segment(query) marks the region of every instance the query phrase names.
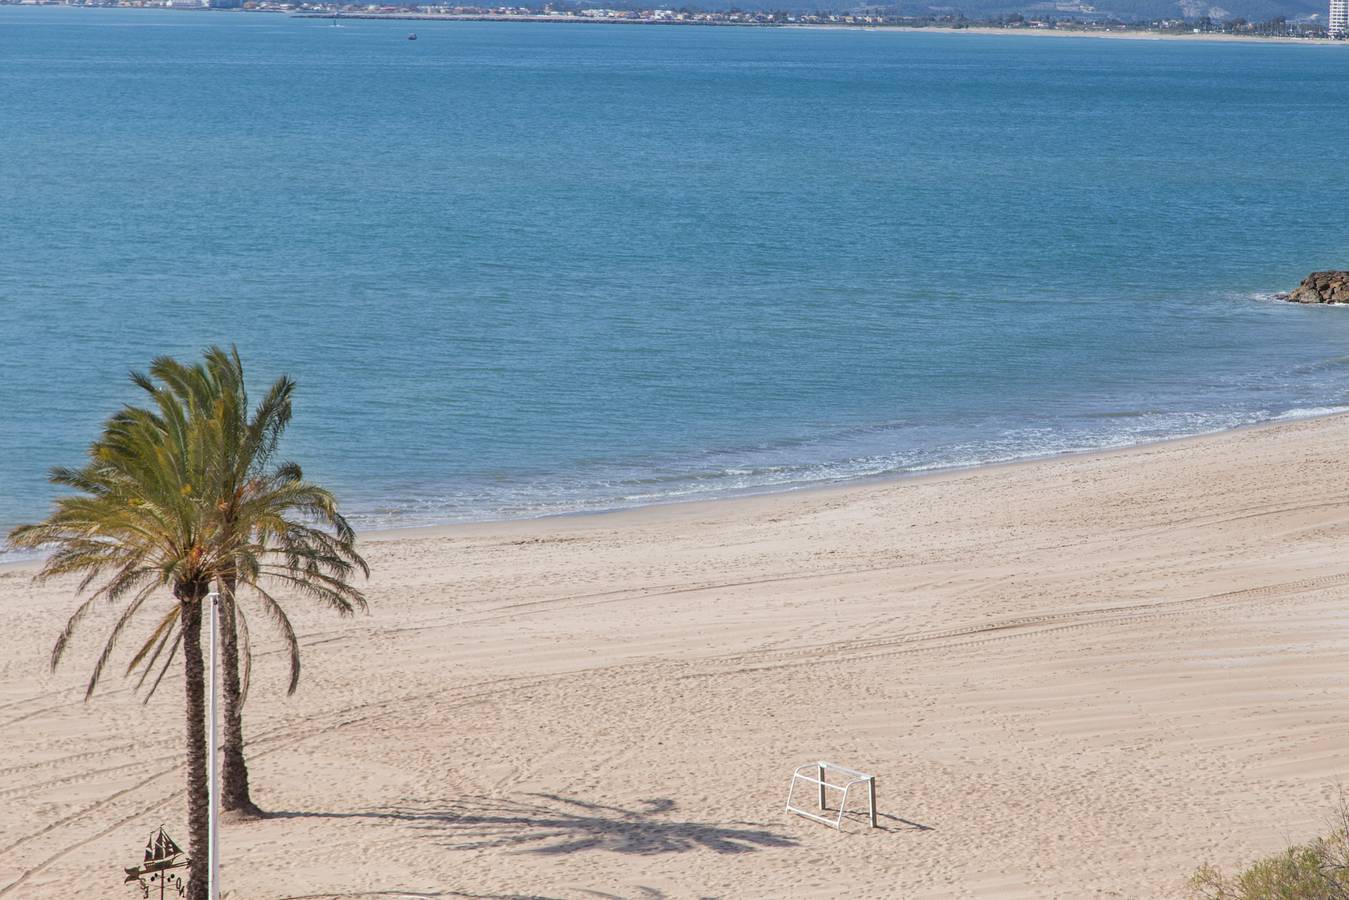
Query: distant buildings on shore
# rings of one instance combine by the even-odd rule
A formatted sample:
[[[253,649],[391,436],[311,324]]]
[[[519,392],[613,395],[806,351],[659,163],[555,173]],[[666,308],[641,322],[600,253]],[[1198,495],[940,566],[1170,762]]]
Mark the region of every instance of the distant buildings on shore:
[[[854,12],[712,11],[686,5],[677,8],[607,8],[589,5],[583,0],[524,0],[527,5],[494,7],[440,3],[362,3],[343,0],[0,0],[0,4],[192,9],[226,9],[325,17],[547,22],[602,22],[661,25],[822,26],[912,28],[998,28],[1010,30],[1046,30],[1090,34],[1121,32],[1185,35],[1192,34],[1223,34],[1258,37],[1349,38],[1349,0],[1329,0],[1329,18],[1323,26],[1317,14],[1292,22],[1278,16],[1266,22],[1250,22],[1240,17],[1218,22],[1209,16],[1195,18],[1163,18],[1145,22],[1124,22],[1099,12],[1084,0],[1057,0],[1055,13],[1017,14],[970,20],[959,13],[907,16],[883,12],[881,8]]]

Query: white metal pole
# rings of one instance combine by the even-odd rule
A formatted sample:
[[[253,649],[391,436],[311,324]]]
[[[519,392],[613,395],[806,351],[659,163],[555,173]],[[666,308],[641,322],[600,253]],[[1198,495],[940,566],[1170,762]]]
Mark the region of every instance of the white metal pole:
[[[209,736],[208,749],[209,845],[208,857],[209,863],[208,895],[211,900],[219,900],[218,796],[219,792],[218,742],[217,721],[217,694],[218,678],[217,669],[218,613],[219,594],[213,591],[206,596],[210,606],[209,647],[210,663],[209,686]]]

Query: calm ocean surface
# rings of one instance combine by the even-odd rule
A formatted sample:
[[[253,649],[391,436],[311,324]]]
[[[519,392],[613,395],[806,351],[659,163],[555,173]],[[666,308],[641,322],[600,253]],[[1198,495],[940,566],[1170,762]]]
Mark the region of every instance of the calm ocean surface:
[[[0,528],[44,514],[49,465],[77,463],[104,416],[135,395],[124,374],[164,352],[191,356],[209,342],[237,342],[258,385],[285,371],[301,383],[288,454],[336,490],[366,527],[537,515],[703,497],[1138,442],[1349,406],[1349,309],[1294,307],[1267,299],[1316,267],[1349,266],[1349,48],[783,30],[349,21],[342,27],[270,15],[0,7]]]

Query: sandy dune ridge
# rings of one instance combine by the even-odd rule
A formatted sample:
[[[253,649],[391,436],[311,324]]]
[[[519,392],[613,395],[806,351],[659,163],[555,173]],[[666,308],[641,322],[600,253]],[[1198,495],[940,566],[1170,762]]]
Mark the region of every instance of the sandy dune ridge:
[[[221,839],[229,898],[460,897],[1173,897],[1202,860],[1229,866],[1321,831],[1349,762],[1349,532],[1348,417],[1329,417],[1134,449],[835,489],[572,518],[395,533],[369,539],[371,615],[343,621],[292,602],[305,654],[300,694],[286,699],[280,647],[257,622],[257,671],[246,720],[256,799],[273,814],[262,821],[228,823]],[[179,676],[146,706],[115,673],[86,705],[82,683],[113,613],[91,619],[67,666],[49,675],[46,654],[73,604],[72,583],[31,584],[31,566],[0,570],[7,625],[0,634],[0,898],[134,896],[119,878],[159,823],[185,839]],[[878,773],[882,828],[839,834],[782,811],[791,768],[821,758]]]

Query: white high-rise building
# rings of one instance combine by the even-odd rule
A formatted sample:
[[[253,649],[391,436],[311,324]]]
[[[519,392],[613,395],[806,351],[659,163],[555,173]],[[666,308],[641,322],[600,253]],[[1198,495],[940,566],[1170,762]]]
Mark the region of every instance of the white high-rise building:
[[[1328,30],[1331,37],[1344,37],[1349,31],[1349,0],[1330,0],[1329,9]]]

